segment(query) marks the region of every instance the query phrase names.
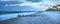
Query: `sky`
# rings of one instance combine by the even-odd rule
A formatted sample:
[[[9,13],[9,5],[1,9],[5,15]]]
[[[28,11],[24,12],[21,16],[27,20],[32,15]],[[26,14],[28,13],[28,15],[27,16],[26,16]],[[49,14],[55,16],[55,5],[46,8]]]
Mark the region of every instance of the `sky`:
[[[15,1],[24,2],[20,4],[14,4],[16,5],[20,5],[18,6],[23,7],[18,9],[23,9],[22,8],[24,7],[24,9],[20,11],[23,11],[29,9],[28,11],[32,10],[33,12],[34,10],[34,9],[38,11],[46,11],[44,10],[48,9],[49,4],[50,5],[53,5],[60,4],[60,0],[0,0],[1,1]],[[7,4],[6,6],[8,6]],[[3,10],[2,8],[1,10]],[[10,4],[10,6],[11,6],[11,5]],[[12,6],[13,6],[13,5],[12,4]],[[26,8],[27,7],[29,8]],[[32,8],[32,9],[31,10],[31,8]],[[18,10],[18,11],[19,11],[20,10]]]

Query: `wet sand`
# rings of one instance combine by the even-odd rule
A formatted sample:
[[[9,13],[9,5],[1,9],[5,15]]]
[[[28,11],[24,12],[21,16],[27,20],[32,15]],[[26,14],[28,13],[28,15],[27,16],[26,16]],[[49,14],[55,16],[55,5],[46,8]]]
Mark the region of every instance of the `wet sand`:
[[[44,16],[37,16],[35,17],[19,17],[11,19],[4,21],[0,21],[0,24],[60,24],[60,22],[58,22],[48,17]]]

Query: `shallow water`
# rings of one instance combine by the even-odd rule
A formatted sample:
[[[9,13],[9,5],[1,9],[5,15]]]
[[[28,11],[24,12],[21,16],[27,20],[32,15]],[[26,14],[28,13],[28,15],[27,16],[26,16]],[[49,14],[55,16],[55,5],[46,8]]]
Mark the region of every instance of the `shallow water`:
[[[7,14],[3,16],[3,15],[0,15],[0,20],[1,20],[1,16],[4,18],[2,20],[7,20],[8,22],[5,22],[9,24],[10,23],[10,24],[60,24],[60,12],[30,12],[30,14],[36,15],[37,14],[37,16],[34,17],[24,17],[23,16],[16,19],[13,19],[13,20],[7,20],[8,17],[10,19],[11,17],[14,18],[15,17],[16,18],[17,17],[17,15],[20,15],[20,13],[17,13],[17,14]],[[24,13],[22,15],[29,15],[28,11],[26,14]],[[7,17],[6,15],[8,15]],[[10,22],[8,23],[8,22]],[[12,17],[13,16],[13,17]],[[13,21],[13,22],[12,21]],[[11,23],[12,22],[12,23]]]

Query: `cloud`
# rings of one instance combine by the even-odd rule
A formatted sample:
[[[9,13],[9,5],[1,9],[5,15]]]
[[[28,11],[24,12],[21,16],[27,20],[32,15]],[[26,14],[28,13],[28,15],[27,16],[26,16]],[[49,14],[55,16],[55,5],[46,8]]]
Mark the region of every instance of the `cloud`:
[[[26,3],[18,4],[21,6],[29,6],[37,10],[44,11],[48,8],[45,7],[48,5],[43,2],[39,3],[32,3],[28,2]]]
[[[40,9],[40,10],[42,9],[42,10],[46,10],[49,5],[55,5],[55,4],[60,3],[60,0],[58,0],[56,1],[56,0],[15,0],[15,1],[24,2],[25,3],[17,4],[14,6],[19,5],[19,6],[29,6],[36,9]],[[13,0],[14,1],[14,0]],[[13,5],[12,5],[13,6]]]
[[[27,0],[25,1],[36,2],[42,2],[42,0]]]
[[[23,7],[24,6],[29,6],[36,9],[37,11],[37,9],[40,10],[46,10],[46,8],[47,10],[46,5],[49,5],[44,2],[40,2],[34,3],[36,2],[30,3],[32,2],[25,1],[24,3],[18,4],[14,5],[16,4],[12,5],[9,6],[14,6],[18,5]]]
[[[1,1],[12,1],[10,0],[0,0]]]
[[[55,5],[59,3],[60,1],[58,0],[57,1],[56,3],[56,0],[42,0],[44,1],[39,0],[35,1],[37,0],[26,0],[26,2],[22,4],[19,5],[22,6],[30,6],[34,8],[39,9],[45,10],[48,9],[49,4],[50,5]],[[32,2],[32,3],[31,4],[31,2]]]
[[[34,8],[39,8],[37,9],[44,7],[48,6],[49,5],[43,2],[35,3],[25,2],[27,3],[18,4],[21,6],[30,6]]]

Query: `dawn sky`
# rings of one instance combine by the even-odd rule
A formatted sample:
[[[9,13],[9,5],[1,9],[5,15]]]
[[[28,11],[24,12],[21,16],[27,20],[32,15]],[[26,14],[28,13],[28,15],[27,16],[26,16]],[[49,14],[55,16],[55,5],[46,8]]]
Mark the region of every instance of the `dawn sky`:
[[[22,7],[24,6],[28,6],[26,7],[30,6],[30,7],[35,9],[38,10],[44,11],[45,10],[49,8],[46,8],[50,5],[52,5],[59,4],[60,2],[60,0],[0,0],[1,1],[16,1],[23,2],[25,3],[17,4]],[[21,9],[21,8],[20,7],[20,9]]]

